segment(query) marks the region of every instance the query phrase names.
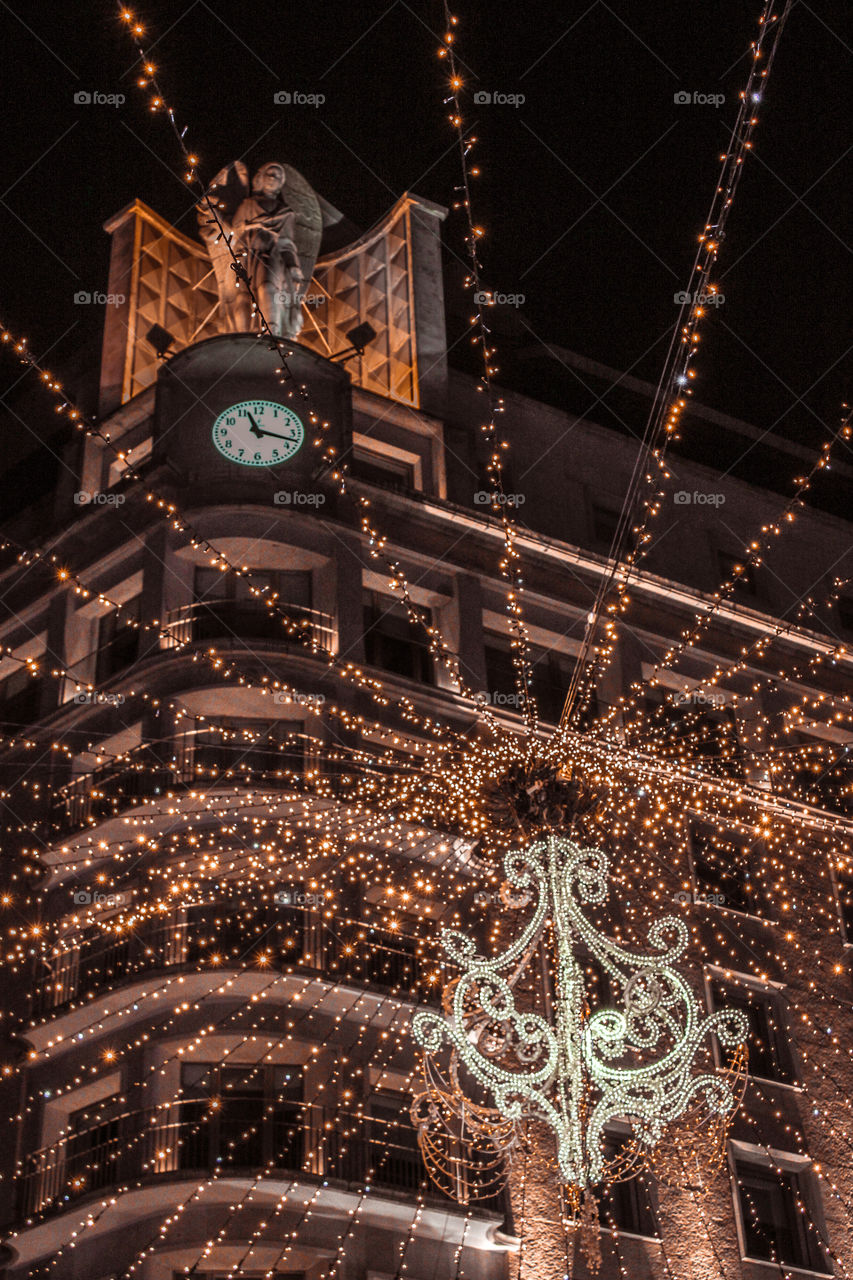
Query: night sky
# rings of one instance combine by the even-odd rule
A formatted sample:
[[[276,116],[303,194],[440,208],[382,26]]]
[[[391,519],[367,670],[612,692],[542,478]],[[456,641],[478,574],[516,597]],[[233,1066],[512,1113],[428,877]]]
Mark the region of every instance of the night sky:
[[[475,217],[487,230],[482,252],[487,286],[526,299],[496,319],[510,367],[518,353],[550,342],[655,382],[675,315],[673,295],[686,281],[746,72],[748,43],[756,34],[760,0],[547,3],[459,2],[458,48],[470,90],[524,96],[523,104],[467,104],[467,118],[478,137]],[[362,230],[377,221],[406,189],[447,206],[459,179],[458,157],[444,102],[447,68],[435,55],[444,25],[439,3],[262,0],[226,2],[145,0],[133,9],[154,36],[162,84],[208,179],[229,159],[287,159]],[[811,445],[822,441],[850,393],[845,366],[850,296],[848,127],[851,57],[843,3],[801,3],[792,10],[760,117],[754,160],[741,184],[717,278],[726,301],[706,328],[696,396],[716,409]],[[102,222],[137,196],[194,236],[193,198],[181,180],[174,139],[136,87],[134,52],[110,0],[22,3],[3,3],[5,162],[3,178],[0,313],[58,373],[70,374],[98,357],[101,309],[74,303],[75,292],[106,290],[109,246]],[[463,332],[463,223],[458,213],[444,225],[451,341]],[[26,448],[26,429],[4,415],[4,454],[14,459]],[[326,96],[321,106],[274,104],[277,90]],[[126,95],[121,106],[74,103],[79,92]],[[674,102],[683,92],[726,96],[723,104]],[[6,362],[2,385],[14,384],[21,370]],[[462,364],[466,347],[460,342],[451,357]]]

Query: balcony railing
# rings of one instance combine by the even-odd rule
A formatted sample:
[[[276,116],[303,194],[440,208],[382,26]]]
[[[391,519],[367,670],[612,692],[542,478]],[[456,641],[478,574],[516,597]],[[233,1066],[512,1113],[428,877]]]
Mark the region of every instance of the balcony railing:
[[[210,1100],[180,1100],[160,1108],[133,1111],[80,1130],[26,1157],[16,1192],[19,1218],[37,1219],[61,1212],[80,1198],[118,1185],[216,1172],[248,1175],[285,1173],[357,1186],[370,1185],[412,1194],[424,1185],[431,1196],[445,1198],[430,1182],[417,1145],[416,1134],[404,1113],[395,1120],[249,1094],[245,1097],[229,1095],[212,1106]],[[496,1201],[485,1207],[500,1212]],[[454,1161],[462,1169],[466,1160]]]
[[[34,980],[29,1015],[35,1020],[151,971],[181,968],[185,970],[243,968],[267,972],[284,971],[315,972],[333,981],[391,991],[412,1002],[437,1001],[442,985],[436,964],[420,953],[418,938],[341,917],[323,921],[299,906],[261,905],[245,920],[237,912],[237,904],[225,899],[176,908],[167,919],[144,923],[123,936],[99,932],[51,958],[49,974],[42,968]]]
[[[200,785],[213,786],[260,784],[277,789],[298,789],[304,786],[304,773],[319,767],[320,742],[297,732],[278,741],[271,737],[245,741],[236,730],[228,739],[213,729],[193,730],[159,742],[144,743],[125,754],[120,760],[108,762],[56,789],[50,820],[50,834],[60,836],[107,819],[154,797]]]
[[[224,640],[246,640],[276,643],[292,643],[309,650],[313,644],[326,650],[331,650],[334,642],[334,619],[326,613],[299,606],[279,604],[277,613],[271,612],[262,600],[211,599],[191,604],[170,612],[167,616],[164,630],[167,634],[161,637],[161,646],[166,649],[195,641]]]
[[[193,603],[169,612],[159,635],[143,629],[124,628],[104,644],[86,654],[67,669],[60,696],[63,704],[77,696],[78,687],[92,682],[99,684],[118,675],[136,662],[191,643],[215,640],[237,642],[265,642],[310,653],[313,648],[331,651],[335,643],[335,624],[331,614],[303,607],[280,604],[278,613],[271,613],[262,600],[239,601],[226,599],[215,599],[201,603]]]

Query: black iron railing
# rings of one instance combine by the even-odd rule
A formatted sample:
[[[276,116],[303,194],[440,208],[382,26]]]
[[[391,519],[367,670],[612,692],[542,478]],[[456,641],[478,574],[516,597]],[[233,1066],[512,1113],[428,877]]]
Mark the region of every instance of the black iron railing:
[[[240,968],[270,972],[313,971],[332,980],[389,991],[414,1002],[437,1001],[442,983],[436,965],[420,953],[420,942],[414,937],[345,918],[319,919],[302,907],[283,904],[260,905],[243,917],[237,904],[225,899],[175,908],[166,919],[142,923],[121,936],[97,930],[50,958],[47,974],[43,966],[33,982],[30,1015],[34,1020],[129,981],[150,970]]]
[[[416,1133],[403,1110],[397,1119],[343,1111],[297,1102],[278,1102],[253,1093],[216,1101],[180,1100],[162,1107],[129,1112],[80,1130],[26,1157],[17,1187],[19,1217],[30,1220],[61,1212],[76,1200],[109,1187],[205,1173],[257,1175],[262,1169],[269,1177],[279,1172],[359,1186],[368,1181],[374,1186],[413,1194],[422,1187],[433,1197],[442,1195],[430,1182],[417,1143]]]
[[[227,737],[214,727],[203,730],[191,730],[164,741],[145,743],[56,789],[50,819],[51,835],[60,836],[107,819],[141,803],[169,793],[185,791],[194,786],[262,785],[274,789],[302,789],[306,770],[319,768],[319,742],[301,733],[286,734],[286,720],[279,740],[264,735],[251,742],[236,732]]]

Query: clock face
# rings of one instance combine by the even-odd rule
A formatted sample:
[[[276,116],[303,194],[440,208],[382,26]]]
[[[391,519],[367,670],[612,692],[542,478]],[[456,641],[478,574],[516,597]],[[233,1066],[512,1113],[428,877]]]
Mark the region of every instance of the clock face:
[[[304,443],[305,431],[301,420],[291,409],[278,403],[262,400],[246,400],[226,409],[215,420],[212,430],[213,443],[220,453],[231,461],[245,466],[266,467],[282,464],[293,458]]]

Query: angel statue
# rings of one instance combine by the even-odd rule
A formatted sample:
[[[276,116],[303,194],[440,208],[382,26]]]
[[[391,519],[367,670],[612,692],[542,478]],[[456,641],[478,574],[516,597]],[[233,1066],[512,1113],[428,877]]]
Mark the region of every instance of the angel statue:
[[[302,301],[313,272],[324,228],[341,221],[342,215],[317,195],[303,176],[290,166],[279,162],[266,163],[257,170],[250,185],[247,166],[240,160],[229,163],[218,173],[197,208],[200,235],[208,247],[218,287],[224,330],[243,333],[257,327],[249,291],[233,267],[236,254],[273,334],[287,338],[297,338],[303,323]],[[209,206],[215,206],[219,222]]]

